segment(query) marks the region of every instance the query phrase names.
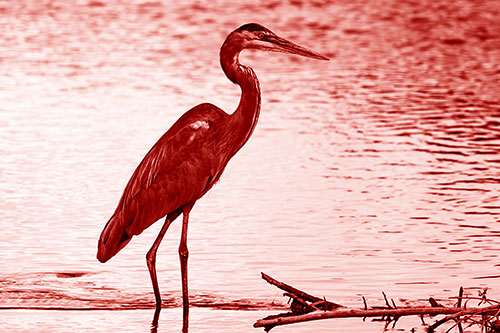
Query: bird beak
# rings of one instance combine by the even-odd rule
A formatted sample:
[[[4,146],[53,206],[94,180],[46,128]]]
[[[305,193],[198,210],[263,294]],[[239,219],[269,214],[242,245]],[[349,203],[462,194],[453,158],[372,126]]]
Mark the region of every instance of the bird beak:
[[[299,55],[320,60],[330,60],[326,57],[293,43],[283,38],[273,35],[275,36],[266,36],[266,41],[272,43],[273,47],[271,47],[271,50],[274,51],[286,53],[290,53]]]

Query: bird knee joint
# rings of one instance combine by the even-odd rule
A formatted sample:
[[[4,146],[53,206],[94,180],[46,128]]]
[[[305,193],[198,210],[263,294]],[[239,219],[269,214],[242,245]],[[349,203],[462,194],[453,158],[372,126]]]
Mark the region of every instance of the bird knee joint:
[[[155,264],[156,260],[156,253],[148,252],[146,255],[146,259],[148,263]]]
[[[189,252],[187,248],[188,247],[184,247],[180,246],[178,251],[179,255],[180,256],[184,258],[188,258],[189,254]]]

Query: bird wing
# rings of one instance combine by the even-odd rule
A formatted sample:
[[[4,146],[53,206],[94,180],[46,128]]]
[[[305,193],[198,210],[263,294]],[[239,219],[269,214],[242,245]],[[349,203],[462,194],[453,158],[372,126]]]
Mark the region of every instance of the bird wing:
[[[217,151],[218,127],[227,115],[222,110],[211,104],[206,103],[197,106],[184,114],[158,141],[146,155],[133,174],[126,187],[114,215],[119,215],[123,230],[130,236],[139,234],[157,220],[181,207],[186,204],[198,200],[216,182],[223,170],[226,162],[221,154]]]

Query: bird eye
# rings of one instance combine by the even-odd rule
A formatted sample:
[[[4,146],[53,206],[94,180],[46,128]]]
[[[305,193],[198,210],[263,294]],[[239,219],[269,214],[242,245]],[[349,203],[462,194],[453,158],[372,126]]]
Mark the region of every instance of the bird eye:
[[[263,39],[265,37],[264,33],[260,32],[257,34],[257,36],[259,39]]]

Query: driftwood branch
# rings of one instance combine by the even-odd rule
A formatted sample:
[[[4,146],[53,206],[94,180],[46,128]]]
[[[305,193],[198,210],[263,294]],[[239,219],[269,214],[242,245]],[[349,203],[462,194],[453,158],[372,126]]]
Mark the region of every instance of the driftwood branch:
[[[322,319],[353,317],[380,317],[388,322],[392,321],[396,322],[398,318],[404,316],[419,315],[422,319],[424,315],[448,315],[427,328],[428,332],[432,333],[439,326],[451,320],[455,322],[461,333],[462,329],[461,323],[465,320],[459,318],[468,319],[470,325],[478,324],[488,332],[500,332],[500,304],[495,301],[489,300],[483,295],[479,304],[489,304],[489,306],[477,307],[463,307],[464,298],[462,287],[459,293],[457,302],[454,306],[448,307],[440,305],[433,298],[429,299],[431,306],[404,307],[396,307],[394,300],[389,301],[384,293],[385,306],[368,308],[366,301],[363,296],[364,309],[352,309],[306,293],[287,284],[276,280],[263,272],[261,278],[287,292],[284,295],[292,299],[291,311],[283,314],[269,316],[255,322],[253,327],[264,327],[266,332],[276,326]],[[471,319],[478,316],[480,320]]]
[[[298,300],[301,300],[312,303],[312,305],[318,309],[326,310],[330,310],[341,307],[343,306],[332,302],[326,301],[326,299],[317,297],[309,294],[293,287],[285,283],[278,281],[266,274],[261,272],[261,275],[264,280],[282,290],[288,292],[284,295]]]

